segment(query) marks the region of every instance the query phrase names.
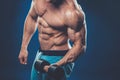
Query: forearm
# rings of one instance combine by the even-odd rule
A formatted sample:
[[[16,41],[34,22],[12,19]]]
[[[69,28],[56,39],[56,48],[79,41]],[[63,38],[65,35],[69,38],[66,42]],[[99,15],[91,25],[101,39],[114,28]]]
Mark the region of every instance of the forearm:
[[[68,63],[73,62],[74,62],[85,49],[85,46],[81,46],[77,45],[75,46],[73,46],[66,54],[61,60],[56,63],[57,65],[61,66]]]
[[[29,14],[26,18],[24,26],[24,29],[22,42],[21,49],[27,49],[27,47],[30,41],[32,36],[36,30],[36,21],[37,20],[33,19]]]

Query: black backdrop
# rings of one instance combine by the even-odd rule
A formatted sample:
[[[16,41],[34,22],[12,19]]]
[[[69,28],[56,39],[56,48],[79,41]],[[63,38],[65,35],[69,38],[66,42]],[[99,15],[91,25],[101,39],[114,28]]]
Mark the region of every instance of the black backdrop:
[[[78,2],[80,3],[86,15],[87,27],[87,50],[85,54],[80,57],[79,58],[76,62],[76,65],[72,74],[71,73],[72,76],[68,79],[71,80],[120,80],[120,76],[119,78],[120,72],[120,57],[119,59],[120,53],[120,46],[119,48],[120,42],[120,31],[119,33],[120,27],[120,7],[119,5],[120,1],[118,0],[79,0]],[[31,0],[5,0],[0,2],[0,53],[0,80],[30,80],[30,71],[35,55],[36,52],[39,46],[38,42],[37,33],[38,32],[36,32],[31,41],[28,50],[29,50],[28,63],[29,64],[25,66],[20,64],[19,65],[18,56],[21,44],[23,29],[24,21],[27,14],[30,6]]]

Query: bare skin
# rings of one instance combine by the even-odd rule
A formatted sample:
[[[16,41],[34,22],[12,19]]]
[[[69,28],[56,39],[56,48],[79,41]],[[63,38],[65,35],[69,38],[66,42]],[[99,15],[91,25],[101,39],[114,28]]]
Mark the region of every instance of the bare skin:
[[[22,44],[21,49],[19,55],[19,59],[21,64],[27,64],[27,60],[28,54],[27,48],[32,36],[36,30],[37,28],[39,32],[39,39],[40,45],[42,50],[69,50],[63,58],[59,61],[54,64],[57,64],[59,66],[66,64],[70,62],[73,62],[78,58],[82,51],[84,51],[86,47],[86,28],[85,17],[83,12],[79,5],[77,4],[76,0],[61,0],[61,2],[57,3],[57,0],[33,0],[32,3],[30,10],[26,18],[26,20],[24,26],[24,30]],[[68,39],[69,39],[73,42],[73,46],[71,49],[68,45]],[[49,66],[45,66],[44,69],[47,73]]]

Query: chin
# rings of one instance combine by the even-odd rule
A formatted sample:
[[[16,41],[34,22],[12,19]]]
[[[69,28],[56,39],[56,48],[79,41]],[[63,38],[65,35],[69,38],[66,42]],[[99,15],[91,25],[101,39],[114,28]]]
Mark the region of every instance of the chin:
[[[51,0],[51,1],[54,5],[59,6],[61,3],[62,5],[63,0]]]
[[[58,1],[56,0],[51,0],[51,2],[56,3]]]

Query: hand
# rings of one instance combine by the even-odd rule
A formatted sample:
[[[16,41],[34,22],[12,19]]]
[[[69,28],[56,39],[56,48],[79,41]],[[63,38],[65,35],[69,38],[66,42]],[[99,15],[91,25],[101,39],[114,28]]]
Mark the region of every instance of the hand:
[[[46,71],[47,73],[50,66],[48,65],[44,66],[45,73]]]
[[[48,72],[48,69],[53,65],[57,65],[58,66],[56,63],[54,64],[44,66],[45,73],[46,72]]]
[[[21,49],[18,57],[20,61],[20,63],[26,65],[27,63],[28,51],[25,49]]]

